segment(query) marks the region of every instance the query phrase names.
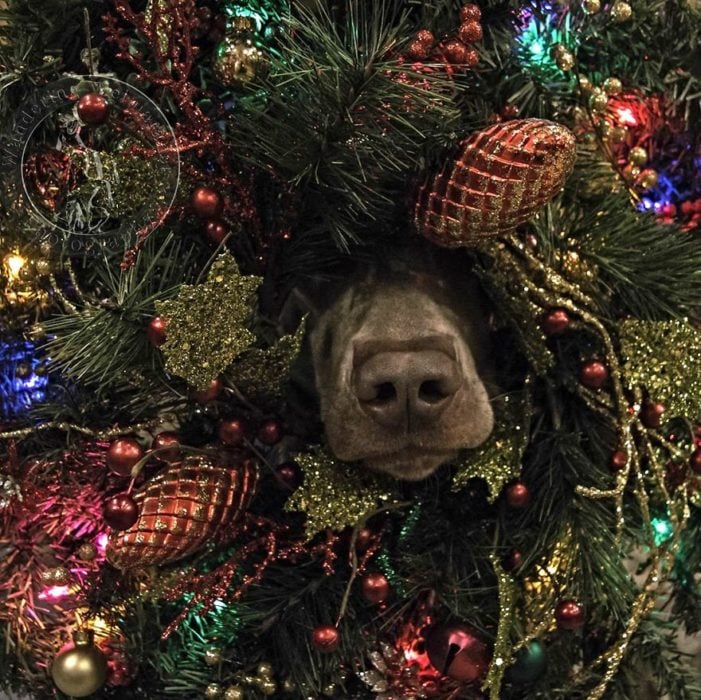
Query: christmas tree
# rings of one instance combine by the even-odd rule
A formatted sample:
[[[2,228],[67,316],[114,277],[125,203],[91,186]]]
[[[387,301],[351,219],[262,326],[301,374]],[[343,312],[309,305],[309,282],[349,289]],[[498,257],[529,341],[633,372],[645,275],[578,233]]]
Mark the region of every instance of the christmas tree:
[[[700,12],[683,0],[481,0],[478,5],[442,0],[7,0],[0,11],[0,113],[2,117],[0,211],[0,518],[0,688],[34,697],[197,698],[562,698],[701,698],[701,679],[675,637],[701,628],[701,265]],[[465,383],[455,351],[437,344],[418,354],[354,349],[352,413],[342,414],[336,358],[351,346],[357,298],[375,322],[375,339],[422,327],[428,309],[469,339],[472,398],[452,431],[462,438],[417,460],[421,473],[367,452],[420,412],[429,438]],[[361,404],[369,429],[353,421]]]

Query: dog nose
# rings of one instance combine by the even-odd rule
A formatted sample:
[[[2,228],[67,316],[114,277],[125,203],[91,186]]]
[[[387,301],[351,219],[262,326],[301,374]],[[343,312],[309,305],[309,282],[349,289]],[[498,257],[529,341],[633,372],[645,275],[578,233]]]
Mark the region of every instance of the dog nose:
[[[355,368],[354,385],[355,394],[364,411],[380,424],[388,428],[408,430],[437,421],[440,416],[458,390],[462,382],[457,363],[444,352],[428,350],[421,351],[379,352],[369,357],[359,366]]]

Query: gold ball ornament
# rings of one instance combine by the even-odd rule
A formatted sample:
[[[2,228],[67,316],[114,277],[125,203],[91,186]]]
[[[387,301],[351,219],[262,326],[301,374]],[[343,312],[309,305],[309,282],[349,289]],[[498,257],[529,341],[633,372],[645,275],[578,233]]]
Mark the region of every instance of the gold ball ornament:
[[[648,160],[648,153],[644,148],[640,147],[635,147],[630,150],[628,157],[628,161],[635,165],[641,166],[645,164]]]
[[[627,136],[627,128],[620,126],[615,127],[611,128],[608,134],[608,140],[613,144],[620,144],[624,142]]]
[[[243,688],[239,686],[229,686],[224,690],[223,700],[244,700],[245,696],[245,692]]]
[[[601,8],[601,4],[600,0],[584,0],[583,5],[584,9],[587,14],[595,14],[599,12]]]
[[[583,74],[580,74],[577,79],[579,87],[582,92],[586,94],[592,91],[593,86],[591,82],[587,76]]]
[[[604,81],[603,86],[604,91],[607,95],[612,96],[619,94],[623,88],[621,80],[617,78],[613,77],[609,77]]]
[[[78,631],[73,634],[73,644],[65,647],[56,656],[51,667],[51,675],[54,683],[60,691],[70,696],[81,698],[91,695],[103,686],[107,677],[107,661],[105,655],[94,645],[92,632]]]
[[[43,572],[41,575],[42,582],[46,585],[59,586],[65,586],[70,582],[71,578],[70,571],[64,567],[59,566],[50,568]]]
[[[644,170],[643,170],[638,179],[638,183],[642,188],[646,190],[651,189],[657,185],[658,179],[658,173],[653,169],[649,168]]]
[[[34,263],[34,268],[36,273],[40,276],[46,276],[52,273],[53,267],[52,263],[48,259],[42,258],[38,258]]]
[[[96,558],[98,554],[98,550],[95,544],[89,542],[81,544],[76,553],[78,558],[82,561],[86,561],[87,562],[92,561]]]
[[[639,166],[632,164],[627,164],[623,170],[623,176],[626,181],[631,182],[637,179],[641,172],[641,170]]]
[[[606,111],[608,104],[608,97],[602,92],[600,93],[593,93],[590,98],[590,107],[592,111],[601,113]]]
[[[210,666],[215,666],[221,663],[222,659],[222,652],[219,648],[214,647],[207,649],[204,653],[204,659],[206,664]]]
[[[204,689],[204,695],[207,700],[217,700],[222,697],[223,693],[223,689],[219,684],[215,683],[211,683]]]
[[[569,51],[565,51],[556,55],[556,62],[559,68],[565,72],[570,71],[574,67],[575,61],[574,57]]]
[[[611,17],[615,22],[622,23],[631,19],[633,13],[631,5],[626,2],[616,2],[611,9]]]
[[[237,36],[227,38],[217,46],[213,67],[216,76],[225,86],[241,88],[265,76],[269,63],[268,57],[265,52],[254,43],[252,39]]]
[[[268,679],[273,678],[274,674],[274,670],[272,664],[268,662],[260,662],[257,668],[257,675],[262,678]]]

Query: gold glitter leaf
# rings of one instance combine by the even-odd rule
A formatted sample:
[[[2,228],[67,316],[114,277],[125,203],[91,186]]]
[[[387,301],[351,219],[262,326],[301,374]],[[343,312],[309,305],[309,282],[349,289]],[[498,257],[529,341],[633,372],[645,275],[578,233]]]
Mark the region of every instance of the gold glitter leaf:
[[[156,305],[158,314],[165,319],[168,337],[161,348],[166,358],[166,368],[172,373],[185,379],[199,390],[203,390],[244,351],[255,341],[255,335],[245,327],[245,320],[250,316],[255,294],[262,280],[257,276],[242,276],[234,259],[229,253],[222,253],[213,264],[206,282],[200,285],[183,285],[176,299],[161,302]]]
[[[620,338],[624,377],[629,387],[642,386],[646,388],[652,400],[665,404],[668,417],[686,417],[693,420],[701,418],[701,332],[685,321],[658,322],[634,320],[628,320],[621,323]]]
[[[373,473],[357,463],[346,463],[338,461],[320,448],[313,453],[299,454],[294,458],[304,472],[304,483],[293,495],[285,506],[287,511],[301,511],[307,513],[306,534],[309,539],[319,532],[329,528],[336,530],[341,530],[348,526],[354,526],[365,516],[385,505],[401,501],[389,478]]]
[[[466,486],[470,479],[477,477],[484,479],[488,485],[490,493],[489,501],[493,502],[498,496],[504,484],[520,474],[522,456],[527,445],[531,411],[528,388],[520,394],[506,395],[493,403],[495,414],[495,427],[488,441],[480,447],[470,450],[465,450],[462,454],[462,462],[454,476],[452,490],[458,491]]]

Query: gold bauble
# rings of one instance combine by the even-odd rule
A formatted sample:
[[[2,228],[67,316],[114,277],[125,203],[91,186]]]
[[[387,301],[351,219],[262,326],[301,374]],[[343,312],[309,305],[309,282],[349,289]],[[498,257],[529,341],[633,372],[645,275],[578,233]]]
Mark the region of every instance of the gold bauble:
[[[565,72],[570,71],[574,67],[575,61],[574,57],[569,51],[564,51],[556,56],[556,62],[559,68]]]
[[[204,659],[206,664],[210,666],[215,666],[221,663],[222,659],[222,652],[219,648],[214,647],[207,649],[204,653]]]
[[[44,258],[40,258],[34,261],[34,267],[37,274],[41,276],[46,276],[51,274],[53,266],[50,261]]]
[[[268,662],[260,662],[257,668],[257,675],[262,678],[268,679],[274,677],[274,670],[272,664]]]
[[[638,183],[643,189],[647,190],[651,189],[657,185],[658,179],[658,173],[653,169],[649,168],[644,170],[643,170],[638,179]]]
[[[98,554],[98,550],[95,544],[90,542],[86,542],[81,545],[78,549],[76,553],[78,557],[81,561],[92,561],[96,558]]]
[[[204,695],[207,700],[218,700],[222,695],[222,688],[219,684],[215,683],[211,683],[204,689]]]
[[[107,663],[105,655],[94,645],[92,633],[80,631],[73,634],[73,645],[65,648],[58,653],[51,666],[51,676],[57,688],[67,695],[75,697],[86,697],[97,691],[104,685],[107,675]]]
[[[41,574],[42,582],[47,585],[60,586],[64,586],[68,584],[71,578],[70,572],[67,568],[60,566],[53,567],[46,570]]]
[[[265,52],[255,45],[252,39],[235,36],[227,38],[217,46],[213,67],[216,76],[223,84],[229,87],[244,87],[262,78],[266,74],[269,64],[268,57]]]
[[[630,150],[628,157],[628,161],[635,165],[641,166],[645,164],[648,160],[648,153],[644,148],[640,147],[635,147]]]
[[[628,163],[623,170],[623,176],[626,181],[631,182],[637,179],[641,172],[640,166]]]
[[[584,10],[588,14],[594,14],[599,12],[601,8],[601,4],[600,0],[584,0],[583,5]]]
[[[611,16],[614,21],[621,23],[628,21],[632,16],[632,7],[626,2],[616,2],[611,10]]]
[[[620,79],[614,77],[610,77],[604,81],[603,86],[604,91],[607,95],[612,96],[619,94],[622,90],[623,87]]]
[[[622,126],[616,126],[611,128],[608,136],[609,141],[613,144],[619,144],[624,142],[627,136],[627,129]]]
[[[586,94],[592,91],[592,84],[588,77],[584,74],[580,74],[577,79],[579,87],[582,92]]]
[[[224,690],[223,700],[244,700],[245,696],[245,692],[243,688],[239,686],[229,686]]]
[[[277,684],[274,680],[270,679],[263,679],[258,683],[258,687],[264,696],[272,696],[276,694],[277,690]]]
[[[608,97],[603,93],[595,93],[591,95],[590,102],[590,108],[595,112],[602,112],[606,111],[608,104]]]

